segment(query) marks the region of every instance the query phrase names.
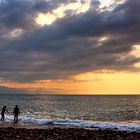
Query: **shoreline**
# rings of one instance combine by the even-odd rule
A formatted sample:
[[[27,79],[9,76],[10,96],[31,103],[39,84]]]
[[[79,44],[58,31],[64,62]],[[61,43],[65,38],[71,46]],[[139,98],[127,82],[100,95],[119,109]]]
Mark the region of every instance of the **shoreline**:
[[[112,130],[113,129],[121,131],[128,131],[133,132],[137,131],[140,132],[140,120],[136,120],[122,121],[104,121],[97,121],[85,120],[81,120],[75,119],[77,120],[70,119],[66,118],[68,119],[54,118],[50,119],[46,118],[36,118],[32,117],[20,116],[19,119],[19,123],[21,127],[23,125],[25,128],[25,125],[29,124],[29,126],[38,126],[42,127],[55,126],[61,126],[67,127],[65,126],[73,127],[90,128],[110,129]],[[5,121],[3,123],[4,126],[9,124],[14,125],[16,124],[12,123],[13,121],[13,116],[9,115],[5,115]],[[0,124],[2,123],[1,121]]]
[[[49,125],[44,127],[39,125],[32,125],[28,123],[19,123],[15,124],[12,122],[8,123],[2,122],[0,124],[0,140],[140,140],[140,132],[132,132],[108,129],[92,128],[71,127],[69,126],[61,126]]]

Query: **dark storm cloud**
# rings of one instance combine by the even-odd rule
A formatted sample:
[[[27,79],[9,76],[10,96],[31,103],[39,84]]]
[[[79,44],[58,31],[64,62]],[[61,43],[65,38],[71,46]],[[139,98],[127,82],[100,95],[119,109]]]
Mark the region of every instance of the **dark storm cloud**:
[[[32,16],[34,16],[34,15],[33,11],[34,12],[32,8],[32,4],[33,5],[31,1],[23,0],[25,1],[13,0],[5,0],[4,2],[0,3],[0,25],[8,28],[24,28],[31,27],[33,25],[33,21]]]
[[[23,0],[25,1],[19,0],[3,0],[0,4],[0,38],[3,39],[3,37],[7,37],[7,33],[8,34],[15,29],[19,29],[28,30],[28,31],[38,27],[38,26],[35,21],[35,19],[37,16],[39,12],[44,13],[48,12],[52,12],[53,9],[57,8],[60,4],[64,3],[66,4],[73,1],[73,0],[66,1],[60,0],[61,1],[56,1],[36,0]]]
[[[15,28],[31,29],[37,26],[34,20],[38,13],[39,12],[51,12],[53,8],[54,9],[60,4],[64,1],[57,1],[51,2],[53,1],[39,0],[33,0],[35,1],[29,0],[23,0],[25,1],[19,0],[4,0],[4,1],[0,3],[0,27],[5,31],[9,31]],[[65,1],[65,3],[68,3],[68,1]],[[4,33],[3,31],[2,33]],[[5,30],[4,29],[5,27]]]
[[[54,1],[56,0],[51,1],[41,0],[23,0],[25,1],[19,0],[4,0],[4,2],[1,2],[0,5],[0,24],[4,26],[7,26],[8,28],[13,27],[18,28],[30,28],[35,24],[34,19],[37,13],[40,12],[50,12],[54,9],[58,7],[60,4],[64,3],[66,4],[73,1],[74,0],[67,1],[69,0],[62,1],[64,0]]]
[[[94,7],[94,4],[91,9],[85,13],[82,13],[78,15],[68,16],[62,19],[57,20],[56,22],[49,26],[38,27],[37,25],[33,26],[34,24],[32,18],[28,18],[28,17],[36,15],[38,11],[50,10],[59,4],[63,2],[63,1],[56,2],[56,4],[48,3],[42,0],[40,1],[35,1],[35,3],[32,1],[22,1],[22,5],[26,5],[22,13],[18,12],[19,13],[14,12],[17,6],[9,1],[7,1],[7,5],[11,5],[11,8],[3,5],[0,6],[0,11],[3,7],[3,9],[5,16],[0,16],[0,23],[7,28],[15,27],[14,28],[20,27],[26,30],[22,35],[14,38],[2,40],[0,42],[0,77],[6,79],[20,82],[24,82],[45,79],[64,79],[71,75],[78,74],[76,73],[91,71],[104,69],[125,70],[137,70],[132,66],[136,63],[140,61],[140,58],[136,58],[136,57],[129,54],[132,50],[132,45],[140,43],[139,37],[140,35],[139,29],[140,27],[140,18],[139,14],[140,10],[140,4],[139,0],[129,0],[124,3],[119,5],[112,11],[107,11],[99,12],[98,5],[97,1]],[[103,42],[99,42],[100,38],[107,35],[109,39]],[[8,20],[9,19],[12,19],[11,15],[17,19],[12,21]],[[25,29],[32,25],[30,31]],[[12,10],[9,13],[9,8]],[[23,8],[20,6],[19,10]],[[8,17],[7,20],[4,18]]]

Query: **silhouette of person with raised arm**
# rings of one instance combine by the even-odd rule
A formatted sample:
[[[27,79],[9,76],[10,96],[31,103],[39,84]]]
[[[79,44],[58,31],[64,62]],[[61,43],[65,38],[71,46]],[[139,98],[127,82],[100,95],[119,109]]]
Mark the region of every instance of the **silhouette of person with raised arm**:
[[[18,121],[18,116],[20,112],[19,111],[18,105],[15,105],[14,112],[13,110],[14,116],[14,122],[17,123]]]
[[[1,121],[4,121],[5,117],[5,114],[4,116],[5,112],[9,113],[7,109],[6,110],[6,106],[3,106],[1,113]]]

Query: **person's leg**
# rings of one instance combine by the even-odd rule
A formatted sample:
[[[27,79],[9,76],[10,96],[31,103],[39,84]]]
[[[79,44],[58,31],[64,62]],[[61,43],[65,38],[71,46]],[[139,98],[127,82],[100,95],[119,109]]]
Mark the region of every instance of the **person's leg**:
[[[4,114],[1,114],[1,121],[4,121]]]
[[[16,114],[14,117],[14,121],[16,124],[18,120],[18,116]]]
[[[18,114],[16,117],[16,122],[18,122]]]

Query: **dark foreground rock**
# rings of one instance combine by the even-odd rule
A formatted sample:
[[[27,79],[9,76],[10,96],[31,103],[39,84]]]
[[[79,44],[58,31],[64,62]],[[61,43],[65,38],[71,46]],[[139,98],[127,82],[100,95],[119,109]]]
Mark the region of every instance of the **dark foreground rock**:
[[[129,132],[108,130],[92,129],[94,130],[79,128],[64,128],[58,127],[43,129],[38,128],[40,129],[34,128],[35,129],[20,128],[16,128],[9,127],[5,128],[0,128],[0,140],[140,140],[140,133],[136,132]]]

